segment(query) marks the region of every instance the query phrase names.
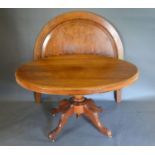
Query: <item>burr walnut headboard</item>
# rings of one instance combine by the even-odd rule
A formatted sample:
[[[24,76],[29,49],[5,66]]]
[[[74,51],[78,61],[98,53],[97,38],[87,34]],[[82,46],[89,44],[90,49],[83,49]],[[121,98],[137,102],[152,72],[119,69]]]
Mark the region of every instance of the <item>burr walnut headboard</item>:
[[[123,48],[122,43],[118,34],[114,27],[108,22],[105,18],[90,12],[82,11],[73,11],[75,12],[70,12],[62,14],[49,21],[42,29],[36,40],[34,51],[34,59],[38,59],[54,55],[67,54],[96,54],[114,57],[121,59],[123,58]]]

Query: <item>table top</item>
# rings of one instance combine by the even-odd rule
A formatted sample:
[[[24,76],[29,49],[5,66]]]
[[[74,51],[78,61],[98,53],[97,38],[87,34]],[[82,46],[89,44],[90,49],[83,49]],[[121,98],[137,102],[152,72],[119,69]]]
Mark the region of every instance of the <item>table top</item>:
[[[82,55],[65,55],[53,56],[39,60],[36,60],[25,64],[18,68],[15,75],[17,83],[23,87],[27,89],[32,91],[37,92],[48,94],[69,95],[83,95],[110,91],[120,89],[133,83],[138,77],[138,70],[136,66],[126,61],[120,60],[113,58],[103,56],[93,55]]]

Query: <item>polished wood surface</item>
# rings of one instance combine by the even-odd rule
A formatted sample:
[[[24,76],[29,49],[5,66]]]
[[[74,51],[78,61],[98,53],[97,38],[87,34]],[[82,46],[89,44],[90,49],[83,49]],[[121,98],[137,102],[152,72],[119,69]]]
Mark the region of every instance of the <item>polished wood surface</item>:
[[[42,29],[36,40],[34,51],[34,59],[36,60],[55,55],[76,54],[92,54],[103,55],[113,57],[120,59],[123,59],[123,48],[121,40],[115,28],[103,17],[88,11],[71,11],[73,12],[68,12],[60,15],[50,20]],[[115,90],[114,94],[116,102],[120,102],[121,96],[121,91]],[[34,96],[37,103],[41,102],[41,94],[37,94],[35,91]]]
[[[25,88],[29,90],[41,93],[51,94],[68,95],[85,95],[89,94],[105,92],[114,90],[118,90],[132,83],[137,79],[138,75],[138,71],[135,65],[132,64],[125,61],[103,56],[93,55],[82,55],[68,55],[54,56],[39,60],[34,61],[23,65],[17,70],[16,75],[16,79],[19,84]]]
[[[99,112],[103,112],[101,108],[96,106],[94,101],[90,99],[86,99],[83,95],[105,92],[115,90],[119,92],[115,94],[116,100],[120,99],[120,89],[133,83],[138,77],[138,71],[135,65],[125,61],[114,58],[99,55],[87,54],[74,54],[72,55],[65,55],[53,56],[30,62],[21,66],[16,72],[16,80],[18,84],[27,89],[31,91],[37,92],[35,95],[37,102],[40,102],[40,94],[43,93],[50,94],[69,95],[74,96],[70,99],[61,101],[58,107],[51,110],[51,114],[54,115],[61,111],[61,117],[57,126],[54,130],[49,133],[49,139],[54,141],[63,128],[69,118],[74,114],[78,117],[83,114],[85,116],[92,122],[101,133],[109,137],[112,137],[112,132],[103,125],[100,120],[98,114]]]

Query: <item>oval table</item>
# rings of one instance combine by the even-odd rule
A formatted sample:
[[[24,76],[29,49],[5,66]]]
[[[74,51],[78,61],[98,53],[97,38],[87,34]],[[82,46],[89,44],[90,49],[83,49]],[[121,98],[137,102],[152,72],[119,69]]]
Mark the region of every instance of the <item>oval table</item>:
[[[23,65],[17,70],[15,75],[17,83],[26,89],[36,92],[48,94],[67,95],[71,96],[71,98],[60,101],[58,108],[51,109],[51,114],[54,115],[59,112],[62,112],[61,117],[57,127],[49,133],[49,138],[54,141],[59,133],[60,132],[70,116],[74,114],[78,117],[82,114],[90,119],[90,120],[96,127],[100,132],[109,137],[112,137],[112,132],[103,125],[100,121],[98,115],[99,112],[102,112],[102,108],[98,107],[93,100],[85,98],[84,95],[107,92],[109,91],[118,90],[133,83],[138,77],[138,71],[136,66],[126,61],[120,60],[113,58],[102,56],[85,54],[85,55],[75,54],[77,55],[65,55],[53,56],[30,62]]]

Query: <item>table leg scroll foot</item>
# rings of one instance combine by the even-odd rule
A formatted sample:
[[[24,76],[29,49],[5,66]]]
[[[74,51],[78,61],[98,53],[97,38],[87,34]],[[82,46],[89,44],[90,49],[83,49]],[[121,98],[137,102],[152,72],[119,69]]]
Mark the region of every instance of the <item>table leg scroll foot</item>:
[[[58,134],[59,134],[66,123],[69,117],[73,115],[74,114],[74,110],[73,107],[68,108],[65,112],[62,113],[61,118],[59,122],[57,127],[52,131],[50,132],[48,136],[50,140],[55,141],[56,138]]]
[[[108,129],[105,127],[104,126],[101,122],[99,118],[98,113],[93,111],[93,110],[88,107],[90,106],[85,106],[84,109],[84,114],[89,120],[90,118],[90,120],[96,127],[101,133],[109,137],[112,137],[112,132]]]

